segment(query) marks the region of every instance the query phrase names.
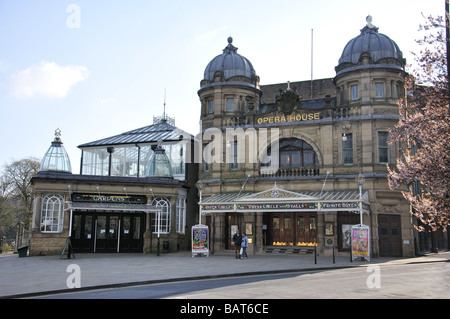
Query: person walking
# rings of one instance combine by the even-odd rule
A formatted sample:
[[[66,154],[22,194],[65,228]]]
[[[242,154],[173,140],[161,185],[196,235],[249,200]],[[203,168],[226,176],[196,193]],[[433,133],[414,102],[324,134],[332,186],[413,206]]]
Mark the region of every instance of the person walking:
[[[241,259],[247,259],[247,254],[246,250],[248,246],[248,238],[245,233],[243,233],[242,238],[242,242],[241,246],[242,250]]]
[[[238,259],[240,258],[240,252],[242,241],[242,236],[239,231],[238,229],[233,236],[234,247],[235,251],[235,258]]]

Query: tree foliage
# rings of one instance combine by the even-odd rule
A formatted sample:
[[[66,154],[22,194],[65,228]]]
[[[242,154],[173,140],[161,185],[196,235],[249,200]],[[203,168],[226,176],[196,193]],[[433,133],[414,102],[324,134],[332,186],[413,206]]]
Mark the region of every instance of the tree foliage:
[[[445,229],[449,224],[450,202],[450,135],[449,82],[447,70],[446,41],[445,23],[442,17],[434,18],[430,16],[421,29],[430,33],[422,39],[417,41],[423,49],[415,55],[417,67],[405,80],[406,96],[398,102],[401,119],[391,131],[391,143],[400,142],[402,153],[393,169],[388,168],[388,180],[390,189],[399,189],[404,185],[408,185],[408,190],[402,191],[403,195],[411,204],[411,213],[420,219],[423,224],[429,226],[433,231],[439,228]],[[419,225],[418,230],[425,229]]]
[[[4,171],[1,177],[0,184],[1,188],[0,197],[0,231],[3,236],[11,236],[15,231],[18,223],[23,223],[27,229],[32,219],[32,212],[33,190],[31,183],[31,179],[37,174],[40,164],[36,159],[23,159],[4,166]]]

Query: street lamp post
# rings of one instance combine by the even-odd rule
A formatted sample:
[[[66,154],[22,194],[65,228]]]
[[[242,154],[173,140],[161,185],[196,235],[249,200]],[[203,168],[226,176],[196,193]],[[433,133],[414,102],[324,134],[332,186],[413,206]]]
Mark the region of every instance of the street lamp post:
[[[360,207],[360,224],[363,225],[363,217],[362,192],[362,185],[364,184],[365,180],[365,178],[363,174],[361,173],[355,178],[355,182],[358,184],[359,188]]]
[[[203,185],[203,181],[198,181],[197,186],[197,187],[199,191],[199,204],[200,202],[199,209],[199,225],[203,224],[201,223],[202,207],[202,195]]]

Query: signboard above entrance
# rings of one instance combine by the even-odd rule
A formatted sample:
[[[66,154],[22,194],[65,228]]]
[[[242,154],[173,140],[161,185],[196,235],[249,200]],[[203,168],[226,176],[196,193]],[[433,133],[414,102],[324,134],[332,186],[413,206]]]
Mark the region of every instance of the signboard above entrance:
[[[271,189],[257,193],[237,194],[216,194],[199,203],[201,208],[202,214],[214,213],[233,212],[249,213],[254,212],[291,212],[302,211],[306,212],[323,211],[360,211],[361,203],[363,212],[369,213],[368,195],[365,191],[361,199],[358,190],[314,192],[309,192],[299,193],[278,188],[276,185]]]
[[[130,204],[144,204],[148,202],[146,196],[126,195],[111,195],[89,194],[72,194],[72,201],[77,202],[103,203]]]

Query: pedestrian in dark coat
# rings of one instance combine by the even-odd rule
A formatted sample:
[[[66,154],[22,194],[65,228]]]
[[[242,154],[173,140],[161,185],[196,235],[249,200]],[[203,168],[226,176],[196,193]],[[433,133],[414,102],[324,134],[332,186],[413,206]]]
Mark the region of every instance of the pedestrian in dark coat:
[[[240,252],[242,241],[242,236],[239,231],[238,229],[233,236],[234,247],[235,251],[235,258],[238,259],[240,258]]]

